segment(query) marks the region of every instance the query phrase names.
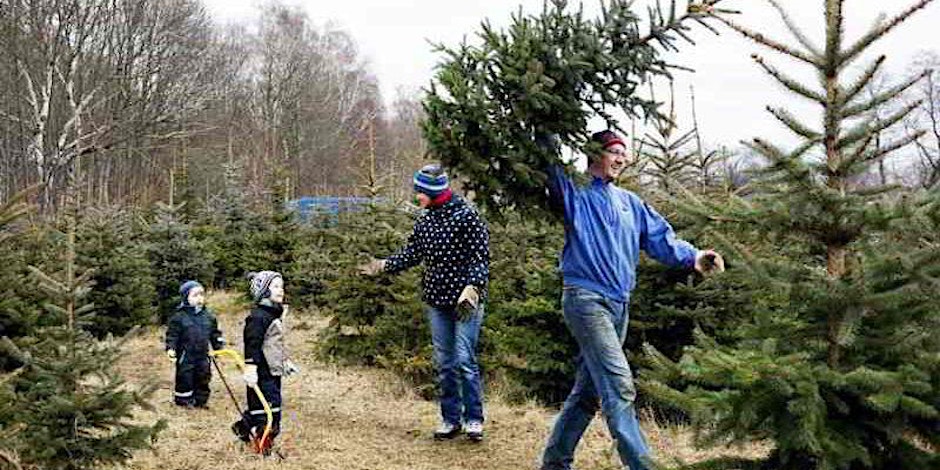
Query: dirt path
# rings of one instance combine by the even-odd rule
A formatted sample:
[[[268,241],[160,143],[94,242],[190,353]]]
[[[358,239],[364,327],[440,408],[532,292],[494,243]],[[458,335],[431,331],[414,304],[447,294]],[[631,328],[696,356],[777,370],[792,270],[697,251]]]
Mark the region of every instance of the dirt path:
[[[438,405],[416,397],[401,381],[386,372],[374,369],[339,367],[317,361],[310,352],[317,325],[311,322],[306,329],[294,329],[289,339],[295,360],[303,370],[300,375],[284,380],[285,411],[280,448],[286,459],[269,458],[264,460],[244,449],[228,428],[237,416],[219,377],[213,377],[210,410],[183,410],[171,404],[173,370],[171,362],[163,355],[162,330],[155,330],[131,341],[124,361],[117,366],[132,385],[155,379],[162,381],[153,401],[154,409],[137,415],[147,423],[163,417],[169,423],[156,445],[156,453],[139,452],[126,468],[173,470],[303,469],[352,470],[535,469],[554,411],[533,405],[505,405],[496,398],[487,397],[486,441],[478,444],[461,439],[437,443],[430,436],[438,421]],[[577,468],[594,469],[620,468],[601,420],[596,418],[579,448]],[[241,325],[245,312],[230,294],[216,293],[210,296],[209,305],[217,312],[223,331],[236,350],[241,351]],[[684,458],[694,458],[685,434],[679,430],[666,430],[647,423],[645,430],[660,455],[682,453]],[[240,401],[244,402],[244,387],[233,367],[225,368],[226,376]]]

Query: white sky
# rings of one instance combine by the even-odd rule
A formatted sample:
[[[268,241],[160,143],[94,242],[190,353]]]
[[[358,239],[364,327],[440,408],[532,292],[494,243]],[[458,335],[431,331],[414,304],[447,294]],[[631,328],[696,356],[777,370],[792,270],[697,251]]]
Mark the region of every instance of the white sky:
[[[526,13],[540,13],[544,0],[283,0],[284,4],[302,6],[316,25],[332,24],[351,33],[369,67],[379,80],[384,98],[388,104],[394,99],[398,88],[415,89],[426,86],[432,78],[434,65],[441,59],[431,49],[429,41],[456,46],[465,36],[473,40],[481,21],[487,17],[494,26],[506,26],[520,5]],[[766,105],[784,103],[798,114],[806,116],[814,110],[784,91],[749,58],[756,51],[779,67],[799,77],[814,78],[802,66],[757,46],[733,31],[720,27],[721,35],[716,36],[695,25],[692,35],[699,45],[681,44],[679,53],[669,55],[671,61],[695,69],[695,74],[679,72],[676,89],[680,122],[689,120],[689,85],[695,85],[697,117],[706,143],[736,145],[738,141],[758,136],[785,140],[790,133],[764,110]],[[940,5],[940,0],[930,5],[875,45],[873,53],[863,57],[859,65],[867,64],[875,54],[888,54],[884,69],[896,79],[905,75],[910,61],[920,51],[940,49]],[[868,29],[881,12],[893,17],[916,0],[845,0],[846,30],[850,42]],[[743,10],[735,21],[770,33],[772,37],[790,43],[794,42],[785,31],[779,18],[763,0],[725,0],[720,6]],[[818,40],[823,34],[822,0],[781,0],[798,24],[804,25],[809,36]],[[250,21],[257,13],[258,0],[204,0],[210,12],[219,22]],[[598,11],[599,0],[583,0],[587,13]],[[637,0],[636,4],[641,8],[652,0]]]

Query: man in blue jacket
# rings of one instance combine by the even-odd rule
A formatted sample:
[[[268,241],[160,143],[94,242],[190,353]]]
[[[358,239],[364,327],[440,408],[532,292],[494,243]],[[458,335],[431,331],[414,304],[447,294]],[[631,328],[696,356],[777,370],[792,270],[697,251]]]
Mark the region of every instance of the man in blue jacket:
[[[591,139],[600,149],[597,155],[591,155],[588,170],[592,180],[585,185],[575,184],[559,165],[549,168],[548,187],[551,206],[564,214],[565,240],[561,261],[564,283],[562,301],[565,321],[580,347],[575,383],[555,423],[543,454],[542,470],[566,470],[571,468],[575,449],[584,431],[598,409],[602,411],[623,463],[633,470],[646,470],[650,452],[639,426],[634,406],[636,392],[631,371],[623,349],[627,331],[629,295],[635,285],[640,249],[659,262],[672,266],[693,268],[700,272],[724,270],[722,256],[711,250],[698,250],[685,241],[677,239],[671,226],[665,219],[636,195],[613,184],[628,163],[625,142],[613,131],[605,130],[592,135]]]

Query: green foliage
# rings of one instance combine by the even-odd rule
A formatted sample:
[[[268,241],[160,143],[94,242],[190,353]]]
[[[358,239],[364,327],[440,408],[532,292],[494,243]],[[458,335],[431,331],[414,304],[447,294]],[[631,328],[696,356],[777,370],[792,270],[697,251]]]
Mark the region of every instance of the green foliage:
[[[697,137],[697,128],[677,133],[678,129],[676,121],[675,102],[673,86],[670,81],[670,90],[669,111],[668,115],[654,121],[655,133],[647,133],[640,142],[640,154],[645,160],[643,167],[645,173],[652,177],[660,189],[670,194],[675,194],[678,187],[688,186],[693,180],[694,165],[699,157],[701,150],[689,147]]]
[[[14,411],[5,405],[0,405],[0,469],[21,470],[19,459],[15,454],[14,446],[12,442],[12,437],[16,435],[22,428],[22,426],[12,426],[8,424],[13,422]],[[17,372],[8,374],[4,373],[0,376],[0,402],[5,403],[11,403],[15,401],[15,393],[10,382]],[[0,339],[0,341],[8,341],[6,340]]]
[[[325,354],[390,368],[404,374],[420,384],[429,384],[433,375],[430,357],[430,333],[424,317],[424,309],[420,297],[419,280],[420,270],[413,270],[396,276],[380,275],[376,277],[361,276],[356,267],[369,260],[369,255],[388,256],[403,245],[410,231],[413,220],[410,214],[394,207],[375,205],[365,213],[342,215],[333,230],[336,235],[328,237],[341,244],[328,249],[331,259],[327,269],[321,268],[317,271],[331,274],[319,281],[326,285],[325,304],[332,315],[329,326],[324,332],[323,350]]]
[[[91,280],[94,286],[86,300],[95,306],[95,314],[82,328],[101,338],[108,334],[122,335],[135,326],[154,324],[154,302],[156,294],[145,240],[136,231],[132,213],[116,208],[91,208],[84,212],[78,226],[77,263],[94,271]]]
[[[262,230],[263,225],[261,216],[250,209],[244,195],[245,191],[244,177],[242,173],[242,167],[236,163],[225,165],[225,189],[221,198],[210,206],[209,216],[205,227],[209,232],[200,235],[212,240],[210,257],[213,264],[214,274],[212,284],[219,287],[229,287],[238,288],[247,286],[244,276],[247,272],[265,269],[256,267],[263,264],[260,252],[253,247],[252,240],[258,231]]]
[[[11,440],[23,463],[46,469],[79,470],[128,461],[135,449],[147,448],[165,426],[162,421],[151,425],[140,424],[133,420],[133,409],[150,407],[146,401],[156,387],[152,386],[136,391],[129,391],[126,384],[113,371],[113,365],[120,354],[120,344],[99,342],[86,331],[59,326],[42,328],[32,336],[17,341],[24,367],[11,382],[16,395],[0,404],[0,415],[6,418],[5,425],[22,429]]]
[[[335,268],[336,261],[344,251],[345,240],[345,234],[334,227],[319,227],[316,220],[309,225],[298,229],[301,233],[293,255],[294,260],[283,273],[290,281],[286,287],[290,303],[312,307],[325,308],[329,305],[328,284],[338,278],[340,274]]]
[[[822,106],[822,121],[813,127],[777,107],[768,110],[803,140],[792,152],[757,138],[752,145],[769,163],[753,186],[755,192],[746,200],[732,200],[724,208],[704,203],[691,210],[714,221],[725,221],[777,243],[778,255],[766,257],[740,246],[730,252],[742,259],[744,288],[758,299],[731,338],[717,339],[699,329],[693,346],[677,361],[649,347],[649,361],[655,366],[644,385],[660,399],[689,412],[705,443],[769,439],[775,447],[759,468],[786,470],[926,469],[940,466],[938,454],[940,359],[940,315],[940,255],[933,239],[937,231],[936,194],[896,198],[885,196],[889,189],[855,184],[868,167],[889,152],[910,142],[910,137],[878,146],[872,137],[907,114],[903,109],[887,120],[857,122],[858,115],[893,99],[916,78],[869,98],[860,92],[876,73],[883,60],[878,58],[859,80],[846,80],[845,74],[859,53],[930,1],[920,1],[893,21],[879,24],[854,44],[843,45],[842,0],[827,0],[825,11],[827,28],[825,49],[816,48],[781,9],[782,16],[801,47],[791,47],[728,22],[749,38],[811,66],[822,81],[821,91],[798,82],[757,56],[757,63],[789,90]],[[927,205],[912,203],[925,197]]]
[[[37,322],[39,315],[39,306],[29,288],[31,283],[28,277],[27,261],[23,249],[18,243],[26,238],[25,234],[18,230],[14,233],[5,232],[4,242],[0,244],[0,262],[4,268],[0,272],[0,332],[0,337],[4,336],[13,338],[26,335]],[[8,365],[4,358],[0,363],[0,369],[7,369]]]
[[[685,36],[686,20],[702,22],[714,12],[715,0],[691,4],[686,14],[678,15],[674,0],[668,2],[669,8],[651,10],[648,33],[629,0],[610,0],[598,19],[585,18],[582,10],[570,11],[565,1],[547,1],[540,16],[513,15],[511,26],[500,32],[484,22],[478,35],[480,45],[465,43],[455,48],[437,47],[445,55],[424,104],[427,117],[422,126],[431,154],[465,179],[465,189],[475,193],[477,203],[488,210],[515,207],[527,210],[543,206],[544,168],[559,162],[557,154],[537,147],[533,139],[539,133],[556,134],[565,145],[593,154],[595,149],[585,149],[589,135],[587,128],[589,119],[599,115],[611,128],[620,128],[610,112],[615,109],[633,117],[658,117],[657,102],[641,96],[637,90],[655,76],[669,76],[669,67],[657,48],[675,49],[675,36]]]
[[[27,334],[36,323],[38,316],[38,304],[31,301],[29,295],[28,262],[25,256],[25,246],[28,236],[28,228],[16,222],[26,211],[26,207],[23,203],[25,192],[0,206],[0,266],[4,266],[0,271],[0,338],[5,337],[16,338]],[[0,350],[0,370],[10,370],[17,362]]]
[[[563,228],[556,219],[526,220],[514,213],[498,224],[491,224],[491,270],[490,299],[484,323],[482,361],[484,369],[504,378],[503,382],[509,385],[509,398],[537,397],[552,404],[562,401],[569,391],[574,375],[574,362],[578,349],[563,320],[560,303],[561,291],[561,279],[557,261],[563,242]]]
[[[172,207],[158,203],[154,221],[149,225],[147,237],[149,242],[148,249],[148,256],[155,286],[157,311],[161,324],[165,323],[173,313],[179,301],[179,285],[187,280],[197,280],[201,282],[212,278],[212,266],[203,244],[194,238],[191,227],[179,219],[179,206]]]
[[[9,396],[0,402],[0,414],[7,429],[16,430],[5,442],[26,467],[69,470],[93,468],[128,461],[134,449],[149,448],[158,433],[166,425],[161,421],[148,426],[132,420],[134,408],[148,407],[147,400],[156,387],[148,386],[138,391],[130,391],[126,385],[114,372],[113,365],[121,354],[120,343],[98,341],[90,334],[77,326],[94,308],[83,301],[90,290],[91,271],[79,272],[75,264],[75,224],[69,215],[65,247],[65,259],[61,266],[61,274],[52,276],[36,268],[32,270],[36,284],[40,286],[46,298],[44,305],[51,316],[59,321],[58,325],[40,328],[14,342],[4,338],[2,347],[22,365],[15,375],[5,378],[10,388],[4,389]]]

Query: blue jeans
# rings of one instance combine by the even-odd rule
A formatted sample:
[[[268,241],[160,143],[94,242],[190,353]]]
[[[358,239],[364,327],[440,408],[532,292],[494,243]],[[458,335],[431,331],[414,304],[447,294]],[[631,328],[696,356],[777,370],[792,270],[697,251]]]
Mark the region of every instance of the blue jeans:
[[[457,321],[455,309],[427,308],[427,314],[430,321],[435,364],[437,369],[441,411],[443,422],[459,425],[463,422],[476,421],[483,422],[483,392],[480,371],[476,356],[476,352],[483,316],[484,309],[482,303],[467,321]]]
[[[602,409],[610,433],[615,440],[621,461],[632,470],[645,470],[649,468],[642,462],[650,453],[640,429],[634,406],[636,393],[631,371],[623,349],[628,323],[627,304],[610,300],[599,294],[583,288],[565,286],[562,298],[564,317],[568,327],[580,346],[575,383],[557,418],[543,454],[542,470],[569,470],[573,461],[575,449],[583,433],[598,409]]]

